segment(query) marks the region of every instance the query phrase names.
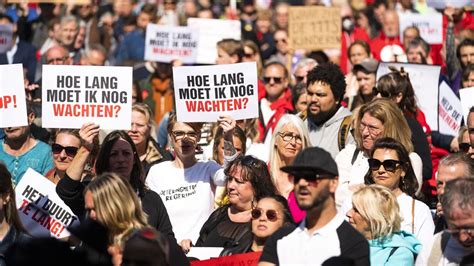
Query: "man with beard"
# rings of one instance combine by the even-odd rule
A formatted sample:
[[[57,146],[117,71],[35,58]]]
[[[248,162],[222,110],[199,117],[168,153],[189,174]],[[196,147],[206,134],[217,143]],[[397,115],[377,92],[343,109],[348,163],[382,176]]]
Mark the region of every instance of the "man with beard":
[[[292,164],[281,169],[294,177],[294,187],[296,199],[299,208],[306,211],[306,218],[297,226],[284,227],[273,234],[267,241],[260,259],[259,266],[280,265],[320,265],[331,257],[341,257],[352,260],[353,265],[369,265],[369,248],[367,240],[347,222],[342,215],[337,213],[335,202],[335,192],[338,185],[338,174],[337,165],[329,153],[318,147],[311,147],[304,150],[297,155]]]
[[[29,104],[27,105],[28,117],[28,125],[20,127],[9,127],[4,129],[5,133],[5,139],[0,140],[0,163],[4,163],[7,167],[12,176],[12,180],[15,186],[19,182],[28,168],[31,168],[43,175],[45,174],[54,167],[51,147],[47,144],[34,138],[31,134],[30,128],[32,125],[35,115]]]
[[[417,259],[416,265],[473,265],[474,261],[474,197],[471,196],[474,194],[474,179],[470,178],[460,178],[447,182],[444,188],[444,192],[441,198],[441,203],[446,221],[448,226],[448,229],[435,235],[432,242],[427,244],[422,250]]]
[[[348,109],[342,106],[341,104],[346,88],[345,78],[338,66],[331,63],[324,63],[317,66],[307,74],[307,99],[308,107],[306,111],[301,113],[300,116],[303,120],[306,119],[305,124],[307,125],[310,135],[310,139],[313,146],[320,147],[329,152],[334,159],[338,153],[346,144],[355,142],[353,138],[349,133],[349,128],[351,113]]]

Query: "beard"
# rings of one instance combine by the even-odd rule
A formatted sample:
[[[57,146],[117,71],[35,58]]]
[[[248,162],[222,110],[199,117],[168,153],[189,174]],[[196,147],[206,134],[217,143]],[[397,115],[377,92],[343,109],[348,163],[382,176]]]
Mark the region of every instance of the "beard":
[[[311,105],[312,104],[308,105],[308,113],[307,111],[308,117],[309,119],[318,126],[320,126],[330,119],[338,110],[339,109],[339,105],[335,105],[332,110],[326,111],[321,111],[321,110],[316,114],[312,114],[309,110],[309,109]]]
[[[325,185],[314,199],[312,203],[307,205],[300,205],[298,202],[298,205],[301,210],[308,211],[314,209],[322,209],[327,200],[331,195],[331,193],[329,187],[329,183]]]

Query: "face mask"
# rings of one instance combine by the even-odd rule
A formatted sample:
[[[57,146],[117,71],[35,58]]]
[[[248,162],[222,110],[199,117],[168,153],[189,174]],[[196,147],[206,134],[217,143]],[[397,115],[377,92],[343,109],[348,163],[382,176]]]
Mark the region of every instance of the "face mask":
[[[354,30],[354,26],[355,26],[351,18],[349,17],[343,17],[342,23],[342,27],[344,31],[348,32],[352,32]]]

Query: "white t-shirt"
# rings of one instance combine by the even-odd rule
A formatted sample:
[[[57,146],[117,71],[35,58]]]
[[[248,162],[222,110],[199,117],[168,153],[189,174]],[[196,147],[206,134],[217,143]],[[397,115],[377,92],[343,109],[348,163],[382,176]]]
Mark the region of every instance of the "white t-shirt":
[[[224,170],[218,164],[213,161],[202,162],[200,161],[191,167],[184,169],[175,167],[172,161],[166,161],[152,166],[146,179],[146,185],[161,197],[168,212],[175,236],[179,243],[182,239],[191,239],[194,244],[197,240],[202,226],[214,210],[214,195],[216,186],[223,186],[225,183],[225,177]]]
[[[401,226],[401,230],[414,234],[419,241],[424,245],[431,242],[433,238],[435,228],[431,212],[428,206],[419,200],[415,200],[414,219],[412,218],[412,208],[413,198],[404,193],[396,198],[400,208],[400,212],[402,219]],[[412,232],[412,221],[414,220],[414,232]]]

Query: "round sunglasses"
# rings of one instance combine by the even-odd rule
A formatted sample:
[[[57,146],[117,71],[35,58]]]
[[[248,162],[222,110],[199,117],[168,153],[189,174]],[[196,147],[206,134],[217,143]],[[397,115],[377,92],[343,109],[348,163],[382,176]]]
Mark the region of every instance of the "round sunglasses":
[[[278,220],[278,212],[275,210],[270,209],[265,211],[259,208],[254,208],[251,213],[252,219],[256,220],[257,219],[258,219],[265,213],[266,216],[269,221],[274,222]]]

